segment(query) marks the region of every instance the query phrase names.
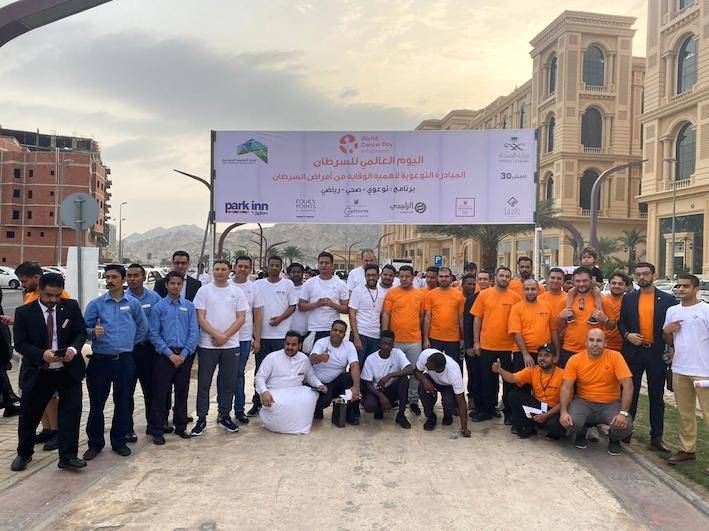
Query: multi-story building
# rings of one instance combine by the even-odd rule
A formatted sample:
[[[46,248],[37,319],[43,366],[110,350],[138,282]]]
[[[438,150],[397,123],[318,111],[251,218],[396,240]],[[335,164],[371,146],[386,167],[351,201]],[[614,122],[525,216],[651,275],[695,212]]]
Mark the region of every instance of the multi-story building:
[[[649,215],[648,230],[648,257],[659,265],[659,274],[663,276],[671,273],[673,259],[675,272],[688,271],[709,276],[709,251],[703,234],[709,234],[709,37],[709,1],[685,0],[648,0],[647,73],[645,83],[645,105],[642,120],[645,140],[643,157],[649,161],[644,165],[641,200],[647,203]],[[673,210],[675,214],[675,245],[672,247],[672,228]]]
[[[46,265],[65,264],[68,247],[76,245],[76,232],[61,226],[59,206],[64,198],[73,192],[87,192],[99,201],[99,220],[85,232],[82,245],[106,247],[105,225],[110,197],[110,169],[102,163],[98,143],[91,139],[41,134],[40,133],[0,129],[0,264],[14,266],[25,260],[34,260]]]
[[[617,165],[642,160],[640,119],[645,66],[644,58],[632,57],[633,17],[565,11],[532,39],[533,77],[506,96],[502,96],[481,110],[454,110],[440,120],[427,120],[418,125],[417,130],[446,129],[512,129],[537,128],[539,133],[539,195],[541,200],[553,199],[562,219],[570,222],[588,241],[591,215],[591,186],[602,172]],[[474,241],[419,234],[415,226],[386,225],[383,244],[388,258],[413,258],[417,270],[432,264],[436,255],[443,256],[443,263],[460,272],[465,261],[480,259],[479,245]],[[617,238],[626,230],[645,229],[647,214],[636,198],[640,191],[640,167],[616,173],[604,182],[600,191],[598,236]],[[574,246],[563,229],[544,229],[541,241],[543,264],[548,265],[573,265]],[[498,246],[498,264],[513,264],[519,255],[531,256],[533,246],[533,231],[504,238]]]

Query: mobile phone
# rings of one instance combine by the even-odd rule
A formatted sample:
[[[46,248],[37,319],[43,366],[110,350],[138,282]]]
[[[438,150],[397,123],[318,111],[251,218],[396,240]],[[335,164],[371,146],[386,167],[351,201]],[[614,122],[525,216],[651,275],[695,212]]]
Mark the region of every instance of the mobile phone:
[[[54,356],[60,358],[65,357],[68,349],[64,348],[63,349],[59,349],[55,351],[54,352]]]

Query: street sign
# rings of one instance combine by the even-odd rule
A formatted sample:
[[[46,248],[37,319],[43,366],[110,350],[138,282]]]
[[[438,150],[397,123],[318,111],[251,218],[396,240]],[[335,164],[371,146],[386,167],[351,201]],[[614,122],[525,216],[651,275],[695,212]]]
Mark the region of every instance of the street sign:
[[[440,255],[436,255],[434,261],[434,265],[437,267],[442,267],[443,265],[443,257]]]

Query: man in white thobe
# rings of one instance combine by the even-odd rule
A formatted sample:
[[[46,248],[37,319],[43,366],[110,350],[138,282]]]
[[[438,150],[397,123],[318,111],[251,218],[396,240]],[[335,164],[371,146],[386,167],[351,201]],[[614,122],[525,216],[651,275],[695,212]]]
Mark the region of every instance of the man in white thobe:
[[[284,349],[272,352],[265,357],[255,377],[255,389],[261,398],[262,408],[259,413],[264,427],[273,432],[292,434],[305,434],[310,432],[319,392],[327,392],[327,388],[315,375],[309,358],[299,350],[299,334],[290,330],[286,335]]]

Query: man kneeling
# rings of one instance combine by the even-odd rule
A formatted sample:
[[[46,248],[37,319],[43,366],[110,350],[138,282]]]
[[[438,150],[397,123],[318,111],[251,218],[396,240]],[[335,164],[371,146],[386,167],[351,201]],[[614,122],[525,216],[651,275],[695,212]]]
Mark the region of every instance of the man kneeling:
[[[386,330],[380,333],[379,350],[368,356],[364,364],[361,376],[366,385],[367,392],[364,402],[365,411],[374,413],[374,419],[383,419],[383,413],[393,408],[391,407],[398,401],[398,412],[395,422],[405,429],[410,429],[411,425],[405,415],[408,394],[409,380],[409,375],[413,373],[413,365],[408,359],[403,351],[397,348],[393,348],[395,337],[393,332]]]
[[[559,422],[560,412],[560,391],[562,383],[563,371],[554,364],[553,347],[547,344],[540,347],[538,351],[537,364],[512,374],[501,368],[500,359],[493,363],[492,370],[501,375],[506,382],[519,386],[511,391],[508,399],[511,410],[511,417],[513,425],[513,432],[521,438],[527,438],[537,433],[537,427],[547,430],[547,438],[557,440],[565,434],[565,430]],[[528,417],[524,410],[524,406],[531,407],[543,411]],[[529,394],[527,386],[532,385],[533,396]]]
[[[426,349],[420,354],[413,372],[419,381],[419,394],[427,420],[424,425],[424,430],[431,431],[437,426],[437,415],[432,411],[440,391],[444,413],[443,425],[450,425],[454,422],[452,418],[456,408],[459,414],[461,425],[461,434],[465,437],[470,437],[470,431],[467,427],[467,407],[465,399],[465,388],[463,384],[462,372],[456,361],[436,349]]]
[[[315,375],[309,358],[299,350],[300,343],[298,332],[288,331],[285,338],[284,349],[272,352],[265,357],[258,370],[255,379],[255,390],[260,395],[262,407],[259,414],[264,425],[268,430],[279,433],[296,434],[305,434],[310,432],[319,391],[326,392],[327,388]],[[304,380],[308,385],[303,385]]]

